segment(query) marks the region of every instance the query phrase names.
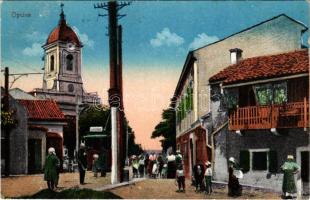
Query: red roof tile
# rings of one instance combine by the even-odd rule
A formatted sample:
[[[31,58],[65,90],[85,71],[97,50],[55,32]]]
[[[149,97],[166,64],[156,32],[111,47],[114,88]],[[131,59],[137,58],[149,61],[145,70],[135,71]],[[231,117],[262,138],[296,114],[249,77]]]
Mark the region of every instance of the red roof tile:
[[[238,64],[231,65],[226,68],[210,78],[209,81],[212,82],[219,81],[223,81],[223,84],[231,84],[233,83],[251,81],[261,79],[265,79],[284,76],[305,73],[309,72],[309,58],[307,49],[300,50],[276,55],[271,55],[255,57],[242,60]]]
[[[71,42],[76,44],[78,46],[82,46],[80,41],[78,37],[71,27],[67,25],[66,21],[63,16],[63,18],[61,18],[58,25],[50,34],[47,40],[46,45],[50,44],[57,41]]]
[[[40,120],[57,120],[61,121],[65,120],[64,114],[62,112],[55,101],[51,100],[18,100],[26,109],[27,110],[29,119]]]

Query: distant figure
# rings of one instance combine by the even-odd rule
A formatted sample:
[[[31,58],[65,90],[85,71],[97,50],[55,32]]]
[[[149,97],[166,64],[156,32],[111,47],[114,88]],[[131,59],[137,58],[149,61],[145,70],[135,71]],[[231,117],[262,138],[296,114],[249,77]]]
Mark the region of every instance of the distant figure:
[[[145,163],[145,159],[143,154],[142,153],[139,157],[139,173],[140,177],[144,177],[144,173],[145,165],[144,167]]]
[[[98,172],[100,169],[99,163],[98,160],[99,157],[98,154],[93,154],[93,159],[92,168],[94,169],[92,169],[94,173],[94,177],[98,177]]]
[[[162,173],[164,162],[163,155],[160,154],[157,158],[158,176],[160,178],[162,178]]]
[[[98,161],[98,165],[100,166],[101,177],[105,177],[106,175],[106,167],[107,163],[106,156],[106,150],[104,149],[102,149],[99,155]]]
[[[238,169],[238,165],[234,158],[232,157],[230,158],[229,159],[229,167],[228,171],[229,173],[228,190],[228,195],[232,197],[241,196],[242,194],[242,187],[239,183],[238,177],[234,174],[234,171]]]
[[[133,178],[138,178],[139,176],[138,177],[139,162],[138,158],[134,155],[132,157],[132,164],[133,174]]]
[[[168,161],[167,166],[168,167],[167,172],[167,178],[170,179],[175,179],[176,175],[176,167],[175,158],[176,160],[175,154],[174,156],[172,152],[169,152],[169,154],[167,158]]]
[[[194,167],[193,171],[194,173],[195,182],[196,192],[201,191],[203,191],[203,186],[204,170],[204,166],[201,164],[196,164]]]
[[[85,144],[83,143],[81,143],[80,148],[78,152],[78,159],[77,157],[79,171],[80,177],[80,184],[84,184],[86,169],[87,171],[87,155],[85,149]]]
[[[294,158],[292,155],[288,155],[287,160],[281,167],[281,169],[284,173],[283,179],[282,190],[284,199],[285,198],[293,198],[297,196],[296,193],[297,193],[296,186],[294,178],[294,174],[295,174],[300,170],[300,166],[296,163],[294,162]]]
[[[144,159],[144,169],[145,175],[148,174],[149,164],[149,156],[146,152]]]
[[[46,158],[45,164],[44,175],[44,180],[47,181],[48,189],[53,190],[54,190],[55,186],[55,185],[58,181],[58,179],[57,168],[58,168],[60,164],[59,160],[56,155],[55,150],[52,146],[48,150],[48,154]]]
[[[177,167],[179,165],[184,165],[182,164],[183,162],[183,158],[180,150],[177,150],[176,153],[176,158],[175,156],[176,162]]]
[[[212,169],[211,164],[208,160],[205,164],[206,166],[205,175],[204,173],[205,179],[205,188],[206,194],[211,194],[212,192]]]
[[[176,173],[176,177],[178,185],[178,192],[185,192],[185,177],[183,167],[182,165],[178,165],[177,168]]]

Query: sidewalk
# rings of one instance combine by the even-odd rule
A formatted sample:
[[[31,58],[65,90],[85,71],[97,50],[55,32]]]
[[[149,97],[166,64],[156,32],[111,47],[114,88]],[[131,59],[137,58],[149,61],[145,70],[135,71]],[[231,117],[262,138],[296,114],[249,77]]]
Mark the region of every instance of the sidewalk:
[[[44,174],[37,174],[35,175],[14,176],[5,178],[1,178],[1,196],[6,198],[11,197],[18,197],[28,195],[32,195],[42,190],[47,188],[46,180],[44,182]],[[77,187],[80,188],[87,188],[91,189],[96,188],[101,188],[106,185],[110,185],[110,175],[108,172],[106,177],[99,177],[95,178],[92,172],[88,171],[87,170],[85,180],[86,185],[79,185],[79,172],[71,173],[61,173],[58,187],[57,192],[65,189]]]

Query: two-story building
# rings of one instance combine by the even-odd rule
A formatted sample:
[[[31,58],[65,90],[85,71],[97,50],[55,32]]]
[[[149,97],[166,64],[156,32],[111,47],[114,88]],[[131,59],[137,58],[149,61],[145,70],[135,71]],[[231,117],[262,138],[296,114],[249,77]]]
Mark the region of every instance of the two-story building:
[[[309,183],[309,155],[310,149],[309,138],[309,63],[308,49],[304,49],[282,53],[255,57],[241,60],[232,65],[210,78],[210,83],[212,87],[212,113],[216,125],[220,121],[229,121],[227,126],[220,130],[215,137],[216,144],[215,171],[218,176],[225,174],[225,170],[220,163],[226,162],[229,157],[233,157],[239,160],[240,165],[244,173],[244,177],[240,182],[247,184],[265,187],[281,191],[282,181],[283,178],[281,173],[280,166],[286,161],[287,155],[294,155],[298,164],[301,166],[301,178],[306,188]]]
[[[222,70],[239,59],[245,59],[260,56],[292,51],[300,49],[304,46],[302,41],[302,35],[308,29],[305,25],[291,18],[284,14],[272,18],[228,36],[220,40],[189,52],[187,56],[186,60],[172,99],[172,103],[173,107],[176,111],[176,134],[177,148],[180,149],[184,157],[185,173],[189,178],[193,166],[197,163],[204,163],[207,159],[215,163],[215,157],[223,152],[216,152],[214,140],[214,135],[218,132],[220,128],[224,127],[225,121],[216,120],[216,116],[212,115],[211,97],[212,97],[209,79]],[[219,160],[220,164],[224,170],[227,168],[227,162]],[[226,175],[214,175],[221,180],[227,179]]]

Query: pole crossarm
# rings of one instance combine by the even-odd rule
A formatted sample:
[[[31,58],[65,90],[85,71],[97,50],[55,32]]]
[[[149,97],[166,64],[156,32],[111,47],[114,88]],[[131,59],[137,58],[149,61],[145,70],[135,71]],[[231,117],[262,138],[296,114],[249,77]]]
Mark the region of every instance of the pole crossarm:
[[[10,74],[7,76],[12,76],[13,77],[13,81],[11,83],[9,88],[12,88],[13,84],[19,79],[24,76],[33,75],[42,74],[44,73],[16,73],[14,74]]]

